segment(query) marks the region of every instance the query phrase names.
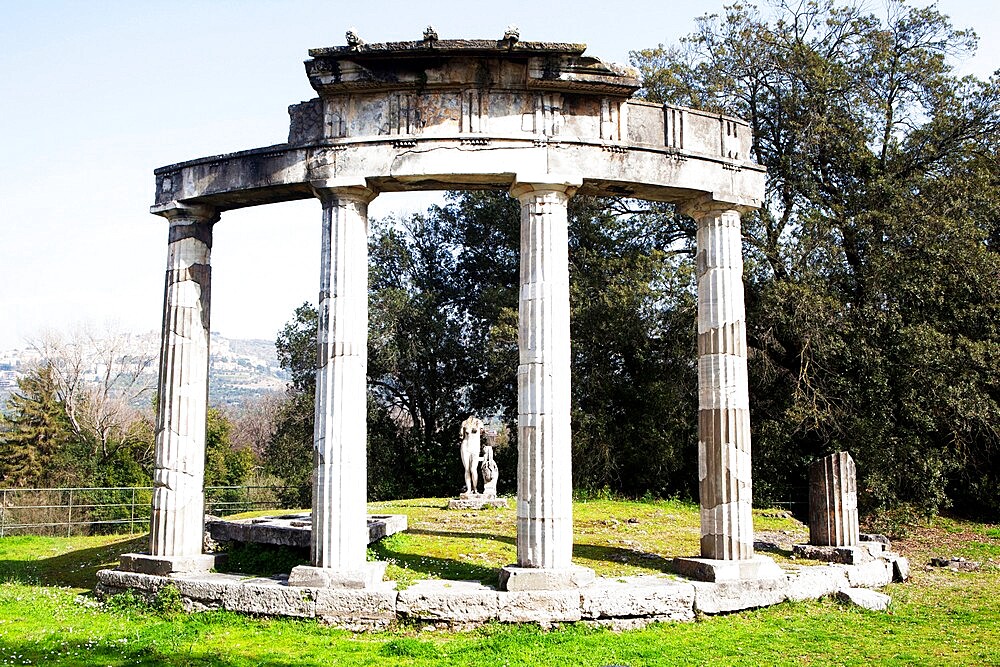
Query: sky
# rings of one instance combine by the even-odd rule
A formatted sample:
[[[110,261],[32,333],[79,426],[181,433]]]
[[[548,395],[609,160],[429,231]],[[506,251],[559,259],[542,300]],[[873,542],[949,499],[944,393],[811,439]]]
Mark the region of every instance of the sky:
[[[434,25],[441,39],[500,38],[508,24],[518,25],[522,41],[585,42],[588,55],[627,65],[629,51],[672,43],[694,29],[696,16],[721,10],[725,0],[635,0],[622,4],[559,0],[486,2],[416,1],[341,2],[257,0],[0,1],[0,350],[21,348],[48,328],[66,332],[83,323],[140,333],[160,330],[168,222],[147,212],[154,196],[153,168],[180,161],[285,142],[288,129],[287,105],[315,97],[302,68],[309,48],[343,45],[346,30],[353,27],[366,42],[418,40],[427,25]],[[226,212],[214,229],[212,329],[226,337],[273,339],[298,305],[315,299],[319,282],[320,202],[301,201]],[[971,27],[981,36],[978,56],[958,64],[961,72],[986,77],[1000,66],[1000,20],[991,0],[942,0],[937,7],[959,27]],[[368,208],[374,218],[420,210],[437,200],[433,193],[381,194]]]

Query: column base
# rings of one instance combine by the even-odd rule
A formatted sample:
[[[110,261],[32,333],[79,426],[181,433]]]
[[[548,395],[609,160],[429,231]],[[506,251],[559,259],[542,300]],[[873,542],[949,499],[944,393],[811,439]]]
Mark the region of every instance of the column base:
[[[512,565],[502,568],[499,577],[499,589],[507,591],[560,590],[580,588],[586,586],[595,580],[595,571],[589,568],[574,565],[564,568],[534,568]]]
[[[216,568],[217,560],[220,556],[219,554],[200,554],[188,556],[154,556],[146,554],[128,553],[120,555],[120,564],[118,570],[160,576],[167,576],[174,573],[189,573],[208,572]]]
[[[341,589],[362,589],[371,588],[382,582],[387,563],[379,561],[367,562],[361,569],[354,571],[339,571],[334,569],[303,565],[294,567],[289,575],[288,586]]]
[[[705,558],[685,557],[675,558],[673,562],[674,568],[677,573],[683,576],[701,581],[722,583],[751,580],[770,580],[784,577],[784,573],[771,557],[756,555],[748,559],[726,560]]]

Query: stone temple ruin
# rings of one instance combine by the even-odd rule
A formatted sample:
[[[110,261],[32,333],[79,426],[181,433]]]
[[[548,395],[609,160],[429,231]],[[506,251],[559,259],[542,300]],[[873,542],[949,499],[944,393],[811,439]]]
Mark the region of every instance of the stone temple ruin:
[[[351,31],[347,46],[311,49],[304,68],[318,97],[289,107],[290,129],[287,143],[179,163],[157,169],[154,212],[169,222],[150,553],[125,555],[119,569],[99,573],[104,590],[155,589],[170,580],[195,602],[245,611],[321,617],[348,625],[404,617],[448,620],[456,607],[441,600],[458,595],[466,602],[461,620],[554,621],[612,618],[693,618],[694,611],[725,611],[836,590],[855,575],[837,569],[818,585],[787,575],[769,558],[755,555],[751,511],[751,468],[740,215],[762,204],[765,170],[750,159],[751,130],[741,119],[634,99],[640,85],[635,72],[588,57],[582,44],[525,42],[511,29],[499,40],[442,40],[430,28],[419,41],[366,45]],[[382,192],[449,189],[507,190],[521,205],[518,401],[517,562],[502,571],[498,589],[458,582],[451,588],[428,582],[397,593],[383,578],[384,564],[366,562],[366,503],[367,205]],[[595,581],[594,571],[573,564],[567,203],[576,193],[671,202],[697,221],[699,411],[700,557],[677,560],[677,571],[711,583]],[[211,572],[215,556],[203,553],[203,486],[213,226],[231,209],[309,198],[320,200],[322,219],[311,564],[294,570],[286,581],[250,580]],[[722,584],[758,586],[751,602],[739,602]]]

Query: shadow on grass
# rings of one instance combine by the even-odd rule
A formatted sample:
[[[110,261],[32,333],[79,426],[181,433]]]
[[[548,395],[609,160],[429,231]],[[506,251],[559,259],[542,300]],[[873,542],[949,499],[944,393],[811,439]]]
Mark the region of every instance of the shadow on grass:
[[[434,537],[443,537],[463,539],[480,539],[506,543],[512,545],[516,545],[516,538],[504,535],[492,533],[483,533],[448,531],[441,531],[416,528],[411,528],[406,530],[406,534],[415,535],[424,535]]]
[[[145,550],[148,545],[148,536],[144,535],[106,545],[82,549],[77,549],[51,557],[34,560],[0,560],[0,581],[11,581],[32,585],[63,586],[86,589],[92,589],[96,582],[96,571],[117,567],[121,554]]]
[[[406,543],[405,534],[396,534],[402,536],[395,539],[381,540],[369,546],[370,552],[379,560],[391,561],[402,568],[434,578],[452,580],[475,580],[487,585],[494,586],[498,583],[499,569],[456,559],[403,551],[397,546],[398,542]],[[432,531],[419,531],[423,534],[440,536],[442,534]],[[493,535],[478,536],[487,539],[494,539]],[[465,534],[454,534],[460,537],[470,537]]]
[[[675,573],[672,559],[657,554],[619,547],[576,543],[572,549],[574,558],[636,566],[666,573]],[[432,537],[444,537],[462,539],[480,539],[501,542],[511,545],[516,545],[516,539],[509,536],[490,533],[469,533],[453,531],[442,531],[422,529],[410,529],[405,532],[411,535],[420,535]],[[468,565],[454,560],[406,554],[407,558],[427,559],[455,563],[461,566]],[[412,569],[423,572],[423,568],[406,565]],[[451,576],[435,573],[443,578],[456,578]],[[494,572],[493,568],[481,568]],[[402,558],[392,556],[401,562]]]
[[[630,565],[658,571],[665,573],[676,573],[673,567],[673,559],[664,557],[658,554],[610,546],[575,543],[573,550],[574,558]]]

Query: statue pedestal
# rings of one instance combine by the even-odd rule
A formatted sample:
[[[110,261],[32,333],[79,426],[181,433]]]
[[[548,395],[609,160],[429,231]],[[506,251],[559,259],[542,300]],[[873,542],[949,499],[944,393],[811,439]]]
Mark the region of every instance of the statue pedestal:
[[[467,494],[463,493],[459,499],[451,499],[448,504],[448,509],[466,510],[478,510],[486,508],[500,508],[505,509],[508,507],[506,499],[484,494]]]

